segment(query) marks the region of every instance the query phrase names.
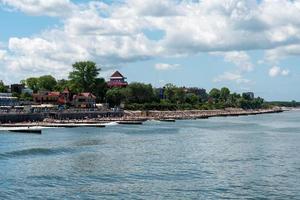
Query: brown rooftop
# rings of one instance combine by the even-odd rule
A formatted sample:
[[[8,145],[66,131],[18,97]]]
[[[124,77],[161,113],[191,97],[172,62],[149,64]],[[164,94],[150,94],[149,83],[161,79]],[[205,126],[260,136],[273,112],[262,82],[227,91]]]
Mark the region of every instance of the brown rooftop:
[[[118,71],[114,72],[111,76],[112,77],[123,77],[121,78],[125,77]]]

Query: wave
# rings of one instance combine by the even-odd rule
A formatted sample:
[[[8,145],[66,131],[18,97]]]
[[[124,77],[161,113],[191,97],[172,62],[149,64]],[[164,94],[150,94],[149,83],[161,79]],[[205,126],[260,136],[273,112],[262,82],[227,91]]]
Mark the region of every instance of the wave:
[[[68,153],[72,151],[71,149],[63,148],[52,148],[54,149],[46,148],[29,148],[31,149],[18,150],[9,152],[1,153],[0,155],[0,159],[21,157],[32,156],[38,156],[42,155],[46,156],[51,155],[56,155],[66,153]]]
[[[106,126],[114,126],[119,124],[116,122],[109,122],[104,124]]]

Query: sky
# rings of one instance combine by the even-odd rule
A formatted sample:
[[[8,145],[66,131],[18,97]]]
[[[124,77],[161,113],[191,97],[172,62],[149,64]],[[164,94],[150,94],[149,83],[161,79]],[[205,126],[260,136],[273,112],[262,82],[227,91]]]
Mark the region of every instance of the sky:
[[[0,0],[0,79],[8,84],[17,82],[28,77],[50,74],[58,79],[67,78],[74,62],[89,60],[96,62],[97,66],[101,68],[101,76],[107,78],[117,69],[127,77],[129,82],[137,81],[151,84],[156,87],[160,87],[168,83],[172,83],[178,86],[193,86],[207,89],[227,87],[234,92],[254,92],[256,96],[262,97],[268,100],[300,100],[300,48],[300,0],[120,0]]]

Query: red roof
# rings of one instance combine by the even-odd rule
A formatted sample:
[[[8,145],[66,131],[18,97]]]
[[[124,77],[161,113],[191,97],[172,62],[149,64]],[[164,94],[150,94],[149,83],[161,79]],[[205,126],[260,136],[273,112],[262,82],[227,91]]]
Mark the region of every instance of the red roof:
[[[118,71],[114,72],[111,76],[112,77],[120,77],[124,78],[124,76]]]
[[[78,95],[74,95],[73,99],[74,98],[75,98],[79,96],[82,96],[88,98],[90,97],[96,99],[96,97],[91,93],[86,92],[84,93],[79,93]]]

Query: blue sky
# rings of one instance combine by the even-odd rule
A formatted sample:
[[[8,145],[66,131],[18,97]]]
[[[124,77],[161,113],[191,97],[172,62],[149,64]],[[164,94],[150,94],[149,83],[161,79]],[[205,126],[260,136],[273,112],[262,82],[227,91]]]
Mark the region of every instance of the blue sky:
[[[87,1],[53,0],[49,1],[37,0],[37,4],[32,4],[30,0],[0,0],[0,64],[1,70],[0,79],[7,83],[17,82],[29,76],[37,76],[45,74],[51,74],[58,78],[66,78],[71,68],[71,64],[80,60],[92,60],[102,67],[102,75],[107,78],[115,69],[119,70],[128,77],[128,82],[139,81],[152,84],[158,87],[168,83],[172,83],[181,86],[193,86],[202,87],[208,90],[214,87],[228,86],[232,91],[239,92],[253,91],[257,95],[269,100],[300,100],[300,90],[297,86],[300,82],[299,56],[300,52],[300,25],[297,21],[300,17],[300,2],[285,0],[280,1],[230,0],[209,0],[197,1],[161,0]]]

